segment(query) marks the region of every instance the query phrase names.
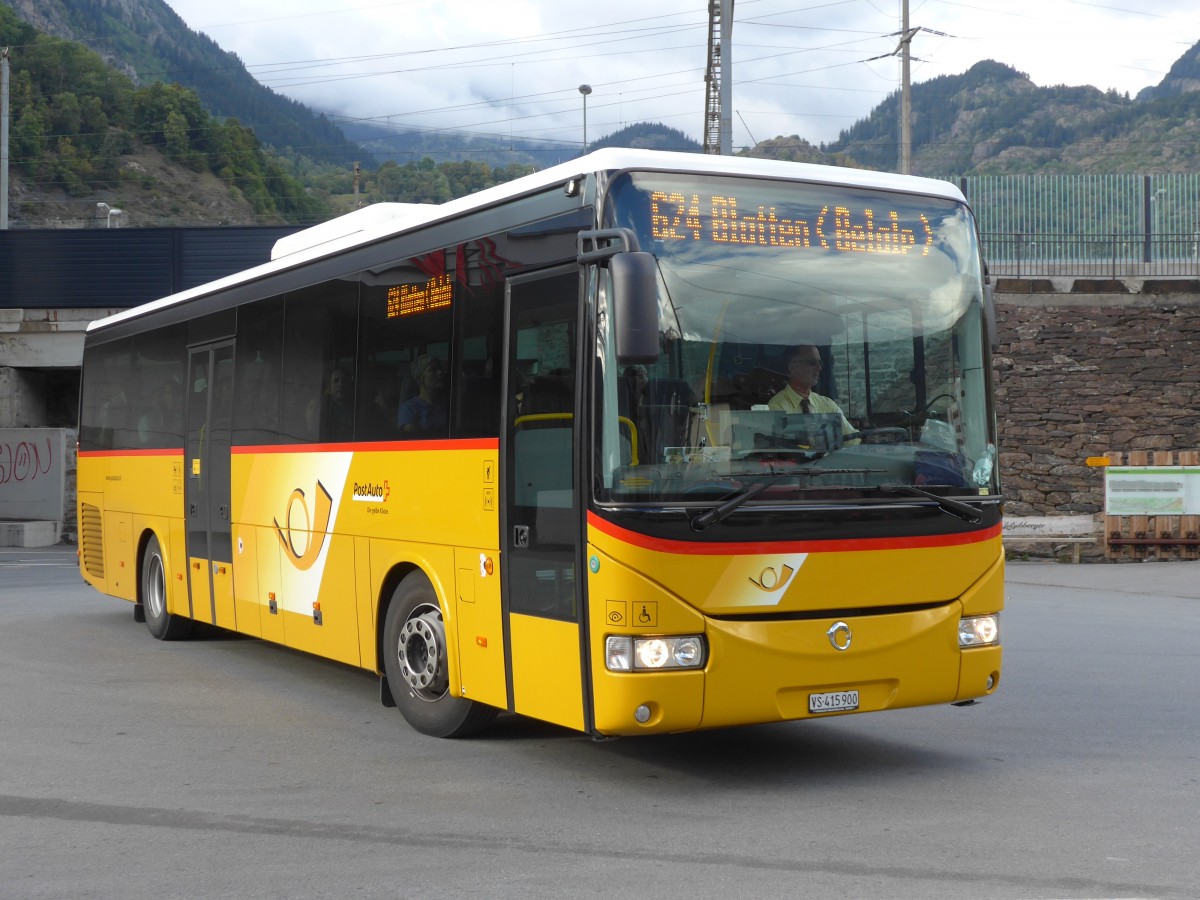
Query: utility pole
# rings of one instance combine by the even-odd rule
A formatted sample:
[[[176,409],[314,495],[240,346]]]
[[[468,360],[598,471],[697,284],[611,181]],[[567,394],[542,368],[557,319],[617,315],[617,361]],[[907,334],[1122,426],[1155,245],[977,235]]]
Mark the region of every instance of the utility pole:
[[[732,155],[732,36],[734,0],[709,0],[709,47],[706,75],[706,97],[704,139],[704,153],[709,154]]]
[[[911,175],[911,152],[912,148],[911,121],[910,45],[914,34],[909,25],[909,0],[902,0],[902,25],[900,43],[902,65],[900,151],[900,174]]]
[[[901,57],[902,68],[900,104],[899,170],[901,174],[911,174],[911,162],[912,144],[911,125],[912,119],[910,74],[911,42],[916,35],[922,32],[944,37],[953,37],[946,33],[923,27],[911,27],[909,23],[909,0],[902,0],[902,28],[899,34],[899,42],[895,50],[890,53],[869,58],[865,62],[897,56]]]
[[[0,52],[0,230],[7,230],[9,222],[8,204],[9,200],[9,62],[10,48],[4,47]]]

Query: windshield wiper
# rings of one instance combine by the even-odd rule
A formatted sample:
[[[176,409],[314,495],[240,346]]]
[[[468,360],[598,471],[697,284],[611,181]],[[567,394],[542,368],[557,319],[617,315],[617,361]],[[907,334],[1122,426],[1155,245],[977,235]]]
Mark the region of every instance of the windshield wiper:
[[[907,494],[928,499],[934,502],[942,512],[964,520],[972,524],[978,524],[982,519],[982,511],[964,502],[941,496],[910,485],[898,484],[892,484],[878,485],[877,490]]]
[[[784,475],[778,475],[768,480],[754,484],[738,493],[718,506],[698,514],[691,519],[691,528],[695,531],[701,531],[720,521],[737,508],[780,480]]]
[[[861,474],[885,471],[881,469],[857,468],[808,468],[782,472],[765,481],[754,484],[715,507],[698,514],[691,519],[691,528],[696,531],[701,531],[725,518],[732,512],[745,503],[786,477],[816,477],[824,475],[847,474]]]

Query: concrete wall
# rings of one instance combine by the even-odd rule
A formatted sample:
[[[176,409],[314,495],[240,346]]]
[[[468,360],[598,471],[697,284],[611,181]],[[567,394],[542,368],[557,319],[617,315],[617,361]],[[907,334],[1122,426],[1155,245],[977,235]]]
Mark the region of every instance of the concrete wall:
[[[30,428],[10,429],[0,428],[0,546],[42,546],[58,543],[63,532],[64,517],[67,507],[66,491],[67,471],[75,468],[75,432],[56,428]]]

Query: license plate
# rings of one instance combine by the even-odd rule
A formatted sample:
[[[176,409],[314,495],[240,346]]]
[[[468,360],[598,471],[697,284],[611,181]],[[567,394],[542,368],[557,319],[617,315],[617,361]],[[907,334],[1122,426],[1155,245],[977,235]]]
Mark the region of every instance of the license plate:
[[[859,691],[853,690],[809,694],[809,713],[825,713],[857,710],[859,706]]]

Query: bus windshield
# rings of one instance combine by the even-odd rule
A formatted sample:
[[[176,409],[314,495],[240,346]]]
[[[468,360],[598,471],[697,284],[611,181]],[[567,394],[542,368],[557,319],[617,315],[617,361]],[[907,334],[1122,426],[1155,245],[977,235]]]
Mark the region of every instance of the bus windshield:
[[[652,365],[622,365],[614,355],[612,322],[601,280],[596,390],[597,503],[656,504],[837,500],[926,492],[942,497],[976,497],[998,492],[981,266],[973,221],[966,206],[951,199],[838,185],[637,172],[620,175],[610,189],[606,223],[630,229],[657,260],[661,354]]]

